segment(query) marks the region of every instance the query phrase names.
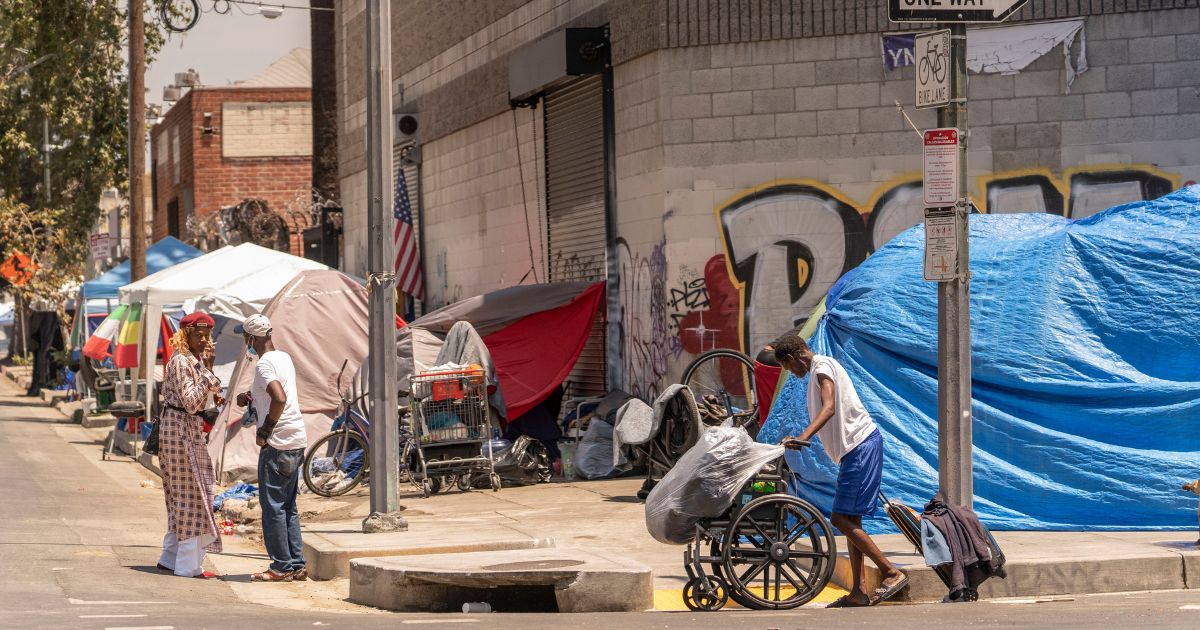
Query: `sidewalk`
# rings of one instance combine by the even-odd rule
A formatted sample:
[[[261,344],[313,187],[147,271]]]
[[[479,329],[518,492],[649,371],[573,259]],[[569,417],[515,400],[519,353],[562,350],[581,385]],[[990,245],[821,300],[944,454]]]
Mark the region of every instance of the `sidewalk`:
[[[409,486],[403,486],[401,501],[411,528],[405,533],[361,535],[361,521],[369,512],[367,488],[360,488],[346,496],[328,499],[309,494],[300,495],[300,506],[311,567],[344,565],[349,558],[410,553],[455,553],[519,549],[572,548],[629,559],[652,568],[656,609],[683,610],[680,590],[687,579],[683,564],[683,547],[659,544],[650,537],[644,526],[644,505],[634,498],[641,479],[565,483],[465,492],[451,490],[424,500]],[[995,532],[1007,558],[1008,580],[990,580],[979,590],[982,598],[1040,598],[1097,593],[1200,588],[1200,555],[1195,531],[1175,532]],[[282,585],[232,584],[242,599],[280,607],[336,611],[364,610],[348,602],[349,580],[340,576],[328,581]],[[911,584],[898,601],[917,602],[941,601],[946,588],[899,534],[875,537],[883,550],[910,575]],[[227,575],[243,575],[261,569],[266,560],[259,534],[226,537],[226,553],[210,556],[216,570]],[[63,419],[63,414],[43,401],[16,395],[16,384],[5,382],[1,403],[23,407],[30,418]],[[98,458],[100,444],[107,431],[74,426],[71,436],[89,435],[89,442],[74,442],[76,448]],[[841,558],[834,576],[834,585],[850,583],[844,538],[838,540]],[[843,592],[833,585],[811,605],[823,605]],[[153,480],[151,472],[130,466],[124,475]]]
[[[592,549],[633,559],[652,568],[658,609],[682,609],[678,593],[687,579],[683,566],[683,548],[654,542],[644,527],[644,505],[633,498],[642,481],[637,479],[549,484],[491,491],[450,492],[425,499],[415,496],[402,497],[410,527],[408,532],[380,535],[360,534],[360,519],[368,514],[365,489],[350,497],[326,499],[309,495],[301,500],[305,507],[332,500],[342,504],[336,510],[350,518],[329,522],[308,522],[305,541],[313,550],[310,565],[332,560],[332,556],[370,557],[398,547],[444,547],[446,552],[480,551],[495,547],[498,538],[525,545],[550,538],[558,548]],[[991,579],[980,590],[981,598],[1030,597],[1040,598],[1060,595],[1200,588],[1200,550],[1195,543],[1196,531],[1176,532],[995,532],[996,537],[1007,557],[1007,580]],[[948,590],[901,535],[896,534],[874,537],[888,556],[910,575],[910,586],[897,601],[939,602]],[[838,585],[849,585],[850,575],[845,538],[838,538],[840,557],[833,581]],[[841,589],[829,589],[815,603],[831,601]],[[446,540],[459,540],[459,545],[446,545]]]

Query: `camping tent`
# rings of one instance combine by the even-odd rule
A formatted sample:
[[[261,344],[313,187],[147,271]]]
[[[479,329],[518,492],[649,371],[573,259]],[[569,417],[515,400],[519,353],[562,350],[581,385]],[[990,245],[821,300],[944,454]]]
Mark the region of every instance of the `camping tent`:
[[[71,335],[71,346],[76,347],[81,346],[112,310],[118,301],[119,289],[129,283],[131,278],[130,263],[127,259],[95,279],[83,283],[78,292],[81,307],[77,307]],[[203,256],[203,252],[171,236],[167,236],[153,244],[146,251],[146,274],[153,274],[186,261]]]
[[[227,246],[205,255],[170,267],[119,289],[121,303],[144,305],[142,321],[158,321],[165,305],[179,304],[208,295],[236,283],[249,276],[270,277],[294,278],[297,273],[307,270],[328,269],[324,264],[248,243],[235,246]],[[147,326],[142,346],[143,361],[145,365],[154,365],[153,349],[157,347],[159,338],[159,326]],[[152,392],[147,387],[146,402],[149,407]]]
[[[289,353],[296,367],[299,401],[310,443],[327,433],[340,401],[336,387],[336,379],[343,361],[347,361],[344,383],[349,390],[349,380],[366,356],[368,347],[366,290],[348,276],[334,270],[301,271],[262,309],[274,327],[273,339],[277,349]],[[239,423],[243,410],[230,403],[223,410],[210,435],[209,448],[220,478],[251,478],[255,477],[258,448],[255,444],[253,428],[242,428]],[[253,375],[253,363],[243,352],[233,371],[229,393],[248,391]]]
[[[151,275],[180,263],[202,256],[203,252],[168,235],[146,249],[146,274]],[[83,283],[80,293],[82,300],[109,299],[116,299],[120,288],[131,282],[130,262],[126,260],[95,279]]]
[[[286,269],[281,272],[278,265],[271,265],[250,273],[205,295],[185,302],[183,310],[187,312],[202,311],[214,317],[216,325],[213,335],[216,352],[214,371],[225,383],[230,383],[235,363],[243,353],[242,338],[234,332],[234,328],[252,314],[262,312],[269,301],[295,277],[296,273]],[[327,269],[324,265],[315,264],[305,265],[312,269]],[[293,266],[294,260],[288,260],[285,264],[289,267]]]
[[[415,371],[423,371],[433,366],[446,334],[457,321],[466,321],[473,325],[492,355],[507,411],[504,419],[516,419],[541,402],[568,377],[583,349],[604,296],[604,283],[571,282],[516,286],[470,298],[429,313],[397,332],[397,349],[400,362],[399,375],[402,381]]]
[[[1200,328],[1195,325],[1200,306],[1200,257],[1200,186],[1192,186],[1155,200],[1124,204],[1078,221],[1043,213],[971,215],[972,415],[975,509],[990,526],[1007,529],[1086,530],[1196,527],[1196,502],[1178,488],[1181,481],[1195,477],[1200,456]],[[815,352],[835,357],[845,368],[888,444],[883,491],[918,506],[938,489],[937,286],[922,279],[923,231],[920,225],[902,233],[833,285],[809,342]],[[788,376],[757,439],[767,442],[798,433],[808,421],[804,380]],[[789,465],[798,475],[800,494],[829,509],[838,469],[819,447],[788,454]],[[867,526],[885,527],[881,510]]]

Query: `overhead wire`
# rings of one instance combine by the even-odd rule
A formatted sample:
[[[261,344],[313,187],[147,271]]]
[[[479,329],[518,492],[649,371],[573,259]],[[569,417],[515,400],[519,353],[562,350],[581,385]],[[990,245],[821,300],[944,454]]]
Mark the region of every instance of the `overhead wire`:
[[[523,159],[521,153],[521,141],[519,135],[515,104],[511,109],[514,137],[516,145],[521,192],[525,218],[525,223],[531,268],[522,278],[519,284],[523,282],[532,272],[535,283],[540,283],[537,272],[537,264],[533,249],[533,238],[529,215],[529,208],[525,189],[526,185],[523,169]]]

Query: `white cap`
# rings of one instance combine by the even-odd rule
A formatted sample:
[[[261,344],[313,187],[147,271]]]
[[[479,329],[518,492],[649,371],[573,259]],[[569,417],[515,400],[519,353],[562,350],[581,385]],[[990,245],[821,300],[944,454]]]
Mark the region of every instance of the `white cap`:
[[[235,333],[240,334],[247,333],[255,337],[264,337],[269,336],[272,330],[272,326],[270,321],[265,315],[259,314],[254,314],[246,319],[244,323],[235,327]]]

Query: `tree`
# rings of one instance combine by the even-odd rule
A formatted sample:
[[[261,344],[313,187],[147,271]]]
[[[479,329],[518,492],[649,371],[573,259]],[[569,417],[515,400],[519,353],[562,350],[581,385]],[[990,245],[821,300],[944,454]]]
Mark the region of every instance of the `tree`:
[[[87,255],[87,236],[100,214],[97,204],[102,189],[113,185],[127,191],[127,147],[126,0],[3,0],[0,4],[0,258],[7,260],[18,251],[30,257],[36,266],[29,282],[12,288],[21,301],[40,298],[60,303],[58,292],[65,282],[80,278]],[[147,53],[160,48],[164,32],[152,21],[147,26]],[[43,128],[47,123],[51,134],[50,150],[43,146]],[[44,185],[49,154],[50,185]],[[152,0],[155,7],[168,0]]]

